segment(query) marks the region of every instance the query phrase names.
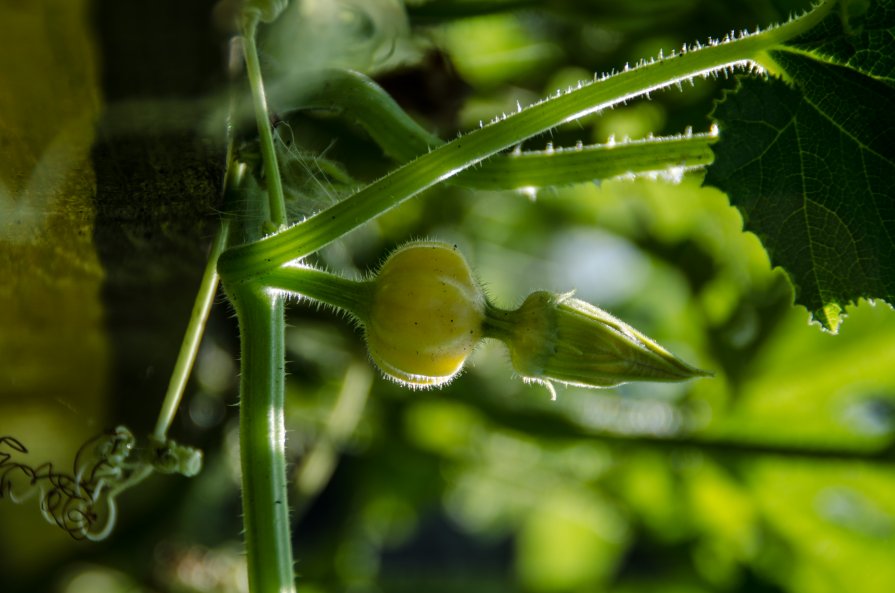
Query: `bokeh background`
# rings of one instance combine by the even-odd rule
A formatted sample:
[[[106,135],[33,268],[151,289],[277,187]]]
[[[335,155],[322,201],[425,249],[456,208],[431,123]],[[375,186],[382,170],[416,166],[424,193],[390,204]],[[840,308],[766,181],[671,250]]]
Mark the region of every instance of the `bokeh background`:
[[[793,301],[792,289],[720,191],[702,187],[698,171],[675,183],[659,178],[622,179],[528,192],[483,192],[451,186],[435,188],[319,252],[317,262],[353,278],[368,273],[396,244],[425,236],[459,244],[494,302],[510,308],[534,290],[569,291],[616,314],[715,377],[677,385],[633,384],[601,391],[558,387],[558,399],[514,376],[502,345],[484,343],[462,376],[441,390],[409,391],[382,379],[366,358],[361,333],[337,313],[305,304],[289,308],[287,414],[296,564],[300,591],[404,592],[880,592],[895,590],[895,314],[885,303],[853,305],[837,336],[823,333]],[[164,0],[0,0],[0,436],[13,436],[29,448],[21,461],[67,468],[85,439],[123,423],[140,436],[151,432],[220,212],[229,3]],[[395,167],[348,114],[293,113],[289,106],[313,68],[350,67],[372,75],[421,125],[445,138],[599,73],[729,31],[777,22],[808,4],[800,1],[641,0],[628,2],[493,0],[294,1],[277,24],[267,29],[260,48],[284,149],[293,213],[305,215]],[[220,297],[172,437],[205,450],[205,469],[196,479],[156,476],[120,497],[118,526],[106,542],[77,542],[43,520],[36,500],[0,499],[0,591],[231,593],[246,590],[241,540],[237,429],[238,335],[232,310]],[[568,125],[525,143],[532,149],[709,129],[712,103],[736,83],[723,77],[695,82]]]

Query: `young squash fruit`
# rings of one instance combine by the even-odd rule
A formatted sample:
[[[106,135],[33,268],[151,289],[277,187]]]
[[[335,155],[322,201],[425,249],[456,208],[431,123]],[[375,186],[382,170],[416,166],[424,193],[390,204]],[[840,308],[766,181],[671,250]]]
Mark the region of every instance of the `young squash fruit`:
[[[466,261],[456,247],[441,242],[423,241],[408,244],[394,251],[383,264],[371,284],[370,305],[364,323],[367,346],[372,359],[387,376],[414,389],[446,384],[460,372],[465,361],[482,338],[485,318],[485,298]]]
[[[572,297],[572,293],[533,292],[516,310],[503,310],[489,303],[466,261],[456,247],[435,240],[405,244],[390,254],[374,277],[360,283],[302,266],[286,267],[269,277],[272,288],[315,298],[349,312],[363,325],[368,351],[373,361],[387,377],[410,388],[424,388],[446,384],[458,374],[478,343],[486,337],[505,342],[514,369],[522,378],[551,387],[553,382],[584,387],[610,387],[631,381],[682,381],[711,374],[687,364],[636,329],[598,307]]]

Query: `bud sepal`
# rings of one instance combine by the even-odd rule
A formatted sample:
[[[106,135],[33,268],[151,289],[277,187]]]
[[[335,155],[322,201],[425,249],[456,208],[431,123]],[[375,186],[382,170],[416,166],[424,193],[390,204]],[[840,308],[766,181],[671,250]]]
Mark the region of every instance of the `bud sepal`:
[[[502,340],[508,347],[513,367],[525,379],[545,383],[554,382],[583,387],[610,387],[632,381],[677,382],[711,374],[681,361],[654,341],[626,323],[597,307],[573,297],[573,293],[558,294],[540,291],[530,295],[517,310],[507,311],[488,305],[484,336]]]

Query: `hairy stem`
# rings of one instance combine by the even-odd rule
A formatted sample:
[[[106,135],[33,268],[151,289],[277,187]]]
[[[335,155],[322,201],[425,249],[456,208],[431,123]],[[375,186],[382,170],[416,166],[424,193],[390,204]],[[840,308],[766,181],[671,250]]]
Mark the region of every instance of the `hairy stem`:
[[[469,168],[448,181],[477,189],[493,190],[547,187],[608,179],[622,175],[665,171],[669,169],[692,169],[710,164],[714,157],[709,145],[718,140],[715,134],[687,134],[679,136],[651,138],[608,145],[580,145],[573,148],[539,151],[529,151],[495,155],[482,163],[481,167]],[[290,105],[290,109],[308,109],[327,110],[354,121],[363,128],[385,153],[400,163],[405,163],[446,143],[422,127],[403,110],[384,89],[362,74],[352,71],[328,70],[321,73],[324,79],[309,92],[301,93],[292,88],[292,94],[301,97]]]
[[[811,28],[825,17],[833,3],[828,1],[804,16],[776,28],[710,45],[698,50],[684,52],[612,75],[506,116],[421,156],[342,201],[290,228],[253,243],[233,248],[222,255],[219,268],[222,275],[233,280],[246,279],[263,274],[289,261],[303,257],[424,190],[455,175],[494,154],[556,126],[697,76],[711,74],[726,68],[752,65],[763,52]]]
[[[523,152],[490,159],[480,168],[467,169],[455,177],[456,183],[474,188],[491,190],[537,188],[611,179],[619,176],[666,172],[670,170],[691,170],[711,164],[715,158],[710,146],[719,138],[713,132],[678,136],[651,138],[611,144],[593,145],[552,150]]]
[[[257,593],[288,593],[294,591],[294,578],[286,479],[284,404],[285,349],[284,344],[284,305],[282,297],[276,293],[250,285],[240,285],[237,291],[229,294],[236,308],[241,334],[240,430],[244,534],[250,591]]]
[[[285,291],[292,294],[307,297],[347,311],[361,320],[367,320],[372,286],[370,282],[354,281],[320,270],[304,266],[292,265],[279,268],[260,279],[261,283],[271,288]]]

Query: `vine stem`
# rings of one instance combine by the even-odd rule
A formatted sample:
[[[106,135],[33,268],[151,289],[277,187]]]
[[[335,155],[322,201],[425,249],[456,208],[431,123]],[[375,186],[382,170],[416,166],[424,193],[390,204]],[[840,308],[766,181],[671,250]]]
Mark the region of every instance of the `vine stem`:
[[[240,420],[240,452],[242,475],[243,518],[249,589],[254,593],[290,593],[295,591],[286,475],[284,401],[285,352],[284,340],[285,324],[284,298],[279,292],[249,282],[227,292],[236,309],[241,338]],[[259,14],[251,13],[246,17],[243,27],[243,47],[247,75],[251,90],[268,196],[270,222],[276,231],[287,222],[285,203],[257,50],[256,37]]]
[[[756,65],[768,50],[811,29],[829,13],[836,1],[827,0],[810,12],[781,26],[717,43],[638,66],[581,86],[504,117],[439,147],[401,167],[342,201],[287,229],[250,244],[235,247],[222,254],[218,269],[222,275],[236,281],[260,276],[285,263],[305,256],[415,195],[465,170],[488,157],[563,123],[574,120],[695,77],[708,75],[736,66]]]
[[[192,310],[190,318],[159,414],[153,434],[153,438],[162,443],[167,440],[167,434],[184,394],[187,381],[194,365],[220,280],[217,270],[218,259],[228,243],[230,221],[226,218],[222,218],[220,226],[213,241]],[[222,194],[226,196],[231,191],[241,186],[246,167],[237,164],[234,157],[235,147],[235,137],[232,123],[237,104],[235,92],[231,83],[229,106],[227,118],[227,148],[222,188]],[[234,51],[235,43],[231,43],[229,73],[232,81],[238,73],[238,53]]]
[[[269,201],[270,221],[275,229],[279,229],[285,225],[287,221],[284,196],[271,129],[270,119],[257,50],[256,38],[258,19],[256,13],[245,18],[243,30],[243,48],[246,64],[246,73],[249,81],[258,131],[263,166]]]
[[[186,385],[195,361],[217,290],[219,279],[217,272],[217,261],[227,244],[229,233],[229,221],[223,220],[212,244],[207,262],[193,306],[191,316],[175,364],[152,437],[161,442],[166,442],[168,431],[184,394]]]
[[[478,189],[521,189],[527,191],[542,187],[564,185],[608,179],[622,175],[649,173],[666,173],[693,169],[711,164],[714,154],[709,146],[718,139],[716,133],[702,134],[689,131],[681,135],[628,140],[607,144],[586,145],[537,151],[521,151],[496,155],[483,162],[480,167],[470,168],[452,178],[450,182]],[[303,92],[293,87],[291,95],[282,99],[289,109],[330,111],[361,126],[386,154],[403,164],[446,143],[429,132],[406,113],[383,88],[364,75],[354,71],[326,70],[323,82]]]
[[[241,345],[240,418],[240,446],[244,532],[250,592],[258,593],[289,593],[295,591],[286,476],[284,402],[285,352],[284,339],[284,300],[279,293],[251,284],[242,284],[234,291],[228,293],[236,309],[240,327]]]
[[[621,176],[649,174],[672,176],[712,164],[714,157],[711,147],[719,137],[714,129],[708,133],[661,137],[652,137],[640,140],[624,140],[618,143],[601,144],[541,151],[530,151],[492,157],[480,167],[467,169],[453,178],[453,183],[477,189],[499,190],[514,189],[522,190],[610,179]]]

